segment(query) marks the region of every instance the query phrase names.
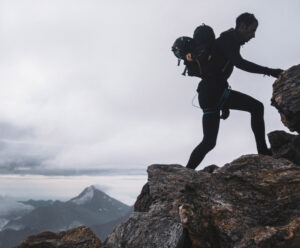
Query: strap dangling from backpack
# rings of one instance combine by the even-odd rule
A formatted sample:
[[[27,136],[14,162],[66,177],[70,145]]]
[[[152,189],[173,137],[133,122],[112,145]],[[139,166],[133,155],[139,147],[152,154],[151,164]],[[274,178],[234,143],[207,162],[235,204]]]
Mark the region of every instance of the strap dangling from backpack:
[[[203,73],[201,65],[199,60],[196,58],[195,60],[197,63],[199,70],[200,75],[204,74]]]
[[[182,75],[186,76],[186,73],[188,69],[186,65],[185,68],[182,74]]]

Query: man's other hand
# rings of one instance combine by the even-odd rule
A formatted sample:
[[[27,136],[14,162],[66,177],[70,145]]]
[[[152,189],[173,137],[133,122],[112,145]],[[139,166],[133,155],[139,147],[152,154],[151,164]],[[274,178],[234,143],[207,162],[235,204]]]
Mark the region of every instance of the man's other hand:
[[[229,109],[227,108],[225,108],[220,111],[222,112],[220,118],[224,120],[228,118],[230,113]]]

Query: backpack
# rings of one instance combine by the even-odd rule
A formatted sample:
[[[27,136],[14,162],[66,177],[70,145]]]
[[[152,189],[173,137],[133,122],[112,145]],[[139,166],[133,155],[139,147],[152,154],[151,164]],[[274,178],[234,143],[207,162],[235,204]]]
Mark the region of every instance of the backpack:
[[[202,78],[205,76],[205,72],[208,64],[211,59],[211,49],[214,43],[215,39],[215,35],[213,29],[209,26],[202,24],[195,29],[193,36],[193,38],[183,36],[176,39],[172,47],[173,54],[178,58],[178,66],[180,65],[180,61],[183,60],[185,67],[184,72],[181,74],[185,76],[187,71],[188,76],[194,76]],[[186,55],[191,52],[193,61],[187,61]]]

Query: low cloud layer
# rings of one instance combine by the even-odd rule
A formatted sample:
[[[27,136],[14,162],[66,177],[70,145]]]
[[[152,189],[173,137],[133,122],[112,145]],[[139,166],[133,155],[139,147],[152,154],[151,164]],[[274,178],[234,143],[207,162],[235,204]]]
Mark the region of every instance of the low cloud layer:
[[[0,194],[0,218],[5,218],[7,217],[12,218],[13,216],[18,217],[23,214],[32,210],[33,210],[33,207],[19,202],[12,198],[7,196],[1,196]],[[0,229],[1,231],[1,226]]]

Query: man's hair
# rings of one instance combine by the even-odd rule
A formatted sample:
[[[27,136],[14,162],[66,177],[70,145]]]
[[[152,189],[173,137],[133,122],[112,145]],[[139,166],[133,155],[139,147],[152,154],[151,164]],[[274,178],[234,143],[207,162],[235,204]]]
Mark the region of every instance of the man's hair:
[[[254,15],[255,14],[251,14],[246,12],[247,13],[244,13],[240,15],[236,18],[236,27],[238,27],[242,24],[240,23],[244,23],[247,27],[254,23],[257,23],[258,25],[258,21]]]

